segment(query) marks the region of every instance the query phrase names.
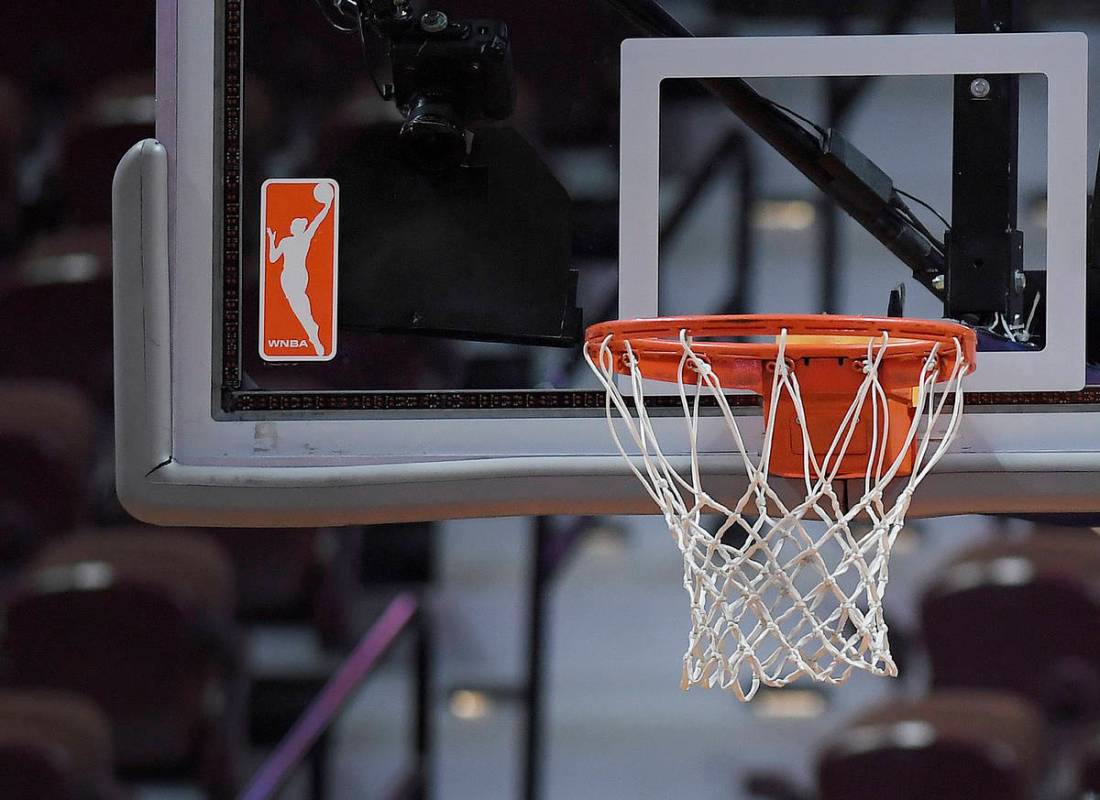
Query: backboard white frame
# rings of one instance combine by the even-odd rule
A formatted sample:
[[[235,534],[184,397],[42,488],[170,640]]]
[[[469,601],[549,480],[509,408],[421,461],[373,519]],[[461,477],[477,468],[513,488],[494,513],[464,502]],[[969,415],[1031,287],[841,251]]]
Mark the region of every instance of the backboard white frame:
[[[1088,65],[1087,38],[1083,33],[1063,33],[894,35],[886,36],[819,36],[625,40],[623,44],[621,74],[620,221],[619,315],[621,319],[658,316],[659,256],[659,193],[660,87],[663,80],[675,78],[872,76],[1038,73],[1047,76],[1048,205],[1047,218],[1047,322],[1045,347],[1039,352],[980,352],[978,370],[967,382],[968,392],[1079,391],[1085,384],[1085,266],[1088,163],[1087,150]],[[894,258],[883,248],[882,259]]]

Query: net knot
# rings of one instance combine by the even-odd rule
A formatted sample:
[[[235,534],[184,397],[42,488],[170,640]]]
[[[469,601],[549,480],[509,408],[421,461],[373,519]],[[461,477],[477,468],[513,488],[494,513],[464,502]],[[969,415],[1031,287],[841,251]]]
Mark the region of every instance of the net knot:
[[[712,369],[708,362],[705,361],[696,357],[692,359],[692,365],[695,371],[701,378],[706,379],[711,375]]]
[[[896,508],[904,515],[908,510],[914,493],[913,490],[915,487],[911,485],[907,485],[899,494],[896,504]]]
[[[938,370],[940,364],[939,351],[941,346],[937,343],[932,347],[927,355],[924,368],[929,371]],[[958,341],[956,338],[957,352],[961,352],[961,346],[958,346]]]

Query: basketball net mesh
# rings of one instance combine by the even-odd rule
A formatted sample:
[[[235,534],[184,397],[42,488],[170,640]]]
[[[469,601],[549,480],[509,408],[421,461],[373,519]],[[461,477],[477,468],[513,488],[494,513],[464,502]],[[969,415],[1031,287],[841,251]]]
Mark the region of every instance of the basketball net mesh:
[[[865,376],[827,451],[819,459],[811,446],[798,379],[785,354],[787,331],[777,336],[778,357],[766,367],[773,372],[771,399],[766,408],[761,456],[750,455],[717,375],[693,349],[690,336],[682,330],[678,391],[685,417],[691,474],[680,475],[662,449],[645,406],[644,376],[629,341],[621,355],[633,400],[632,409],[617,385],[610,336],[601,343],[594,359],[586,347],[585,357],[607,392],[606,415],[616,446],[662,512],[684,558],[684,586],[690,596],[691,632],[683,662],[682,689],[698,686],[731,689],[743,702],[751,699],[761,685],[783,686],[803,676],[834,684],[844,683],[854,668],[889,677],[898,673],[890,652],[882,604],[888,577],[888,559],[915,489],[953,443],[963,409],[962,379],[969,369],[959,340],[950,376],[940,376],[939,344],[930,344],[915,391],[915,410],[905,447],[891,463],[886,457],[887,395],[877,376],[889,348],[888,334],[870,339],[861,368]],[[713,396],[748,479],[748,487],[730,508],[704,490],[698,447],[701,399]],[[803,436],[805,501],[789,507],[767,483],[777,405],[784,394],[793,403]],[[834,478],[855,431],[860,410],[870,407],[873,425],[862,498],[846,507],[834,489]],[[910,474],[898,477],[899,468],[914,441],[917,455]],[[888,503],[884,492],[897,476],[901,491]],[[619,429],[625,428],[634,453],[629,454]],[[693,386],[684,382],[685,371],[698,377]]]

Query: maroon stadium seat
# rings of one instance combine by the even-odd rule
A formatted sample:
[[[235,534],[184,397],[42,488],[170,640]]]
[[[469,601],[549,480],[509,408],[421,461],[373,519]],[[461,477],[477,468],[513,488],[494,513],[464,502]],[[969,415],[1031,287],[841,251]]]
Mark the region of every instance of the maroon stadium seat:
[[[111,215],[111,189],[114,172],[119,160],[134,143],[154,135],[155,111],[155,83],[152,71],[145,73],[116,77],[94,91],[71,121],[65,136],[58,170],[59,182],[65,203],[73,221],[82,224],[108,223]]]
[[[1084,738],[1084,743],[1078,755],[1077,786],[1081,800],[1094,800],[1100,796],[1100,728],[1093,728]]]
[[[111,75],[142,69],[152,69],[154,64],[155,40],[154,24],[156,4],[147,0],[113,0],[109,3],[76,3],[65,0],[37,0],[33,3],[5,3],[7,30],[19,32],[6,37],[0,52],[0,73],[7,74],[43,95],[72,94],[84,90]]]
[[[301,609],[308,604],[320,558],[317,529],[263,529],[213,528],[202,532],[217,541],[233,562],[236,582],[236,603],[238,615],[257,618],[276,617]]]
[[[323,644],[335,647],[346,645],[350,634],[349,617],[358,587],[361,530],[348,528],[203,528],[202,533],[216,540],[233,560],[237,589],[237,617],[253,621],[298,621],[312,624]]]
[[[1056,717],[1100,718],[1100,537],[1088,530],[1045,530],[1026,539],[994,542],[966,551],[940,570],[938,579],[925,594],[922,604],[922,625],[936,687],[980,687],[1014,692],[1031,699]]]
[[[9,380],[0,379],[0,555],[8,556],[22,552],[44,535],[61,533],[88,519],[89,485],[96,434],[95,412],[81,391],[71,386],[54,382]]]
[[[22,88],[11,80],[0,74],[0,257],[14,246],[18,232],[19,212],[19,201],[17,189],[17,167],[19,155],[26,142],[29,121],[26,98]]]
[[[818,768],[819,800],[850,800],[863,797],[890,800],[1031,800],[1045,757],[1045,730],[1040,712],[1024,700],[1011,695],[977,691],[944,691],[916,701],[891,701],[864,714],[830,738],[830,744],[821,757]]]
[[[13,741],[5,743],[0,741],[0,784],[6,800],[81,800],[80,790],[76,787],[68,774],[63,754],[47,743],[28,743]]]
[[[135,527],[121,530],[91,530],[49,543],[27,569],[9,602],[3,647],[11,684],[76,690],[96,700],[113,721],[118,767],[139,774],[196,774],[215,796],[231,797],[243,715],[242,675],[232,625],[234,587],[231,562],[212,541],[190,533]]]
[[[0,796],[8,800],[107,800],[123,796],[113,777],[114,760],[110,723],[96,705],[86,698],[72,693],[40,690],[0,691]]]
[[[109,410],[112,393],[112,289],[110,281],[110,233],[107,227],[69,228],[38,240],[22,252],[14,271],[0,288],[0,338],[5,344],[0,350],[0,376],[43,378],[72,382],[82,387],[99,407]]]

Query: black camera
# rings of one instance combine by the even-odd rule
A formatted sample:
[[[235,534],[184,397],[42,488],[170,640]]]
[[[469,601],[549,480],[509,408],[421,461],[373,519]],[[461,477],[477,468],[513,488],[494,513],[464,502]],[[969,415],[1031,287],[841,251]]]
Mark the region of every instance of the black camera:
[[[511,115],[515,107],[516,91],[508,26],[498,20],[450,20],[441,10],[426,11],[406,26],[392,39],[391,53],[395,102],[406,119],[399,134],[413,160],[425,169],[439,171],[461,164],[467,153],[466,133],[471,124],[481,120],[503,120]]]

